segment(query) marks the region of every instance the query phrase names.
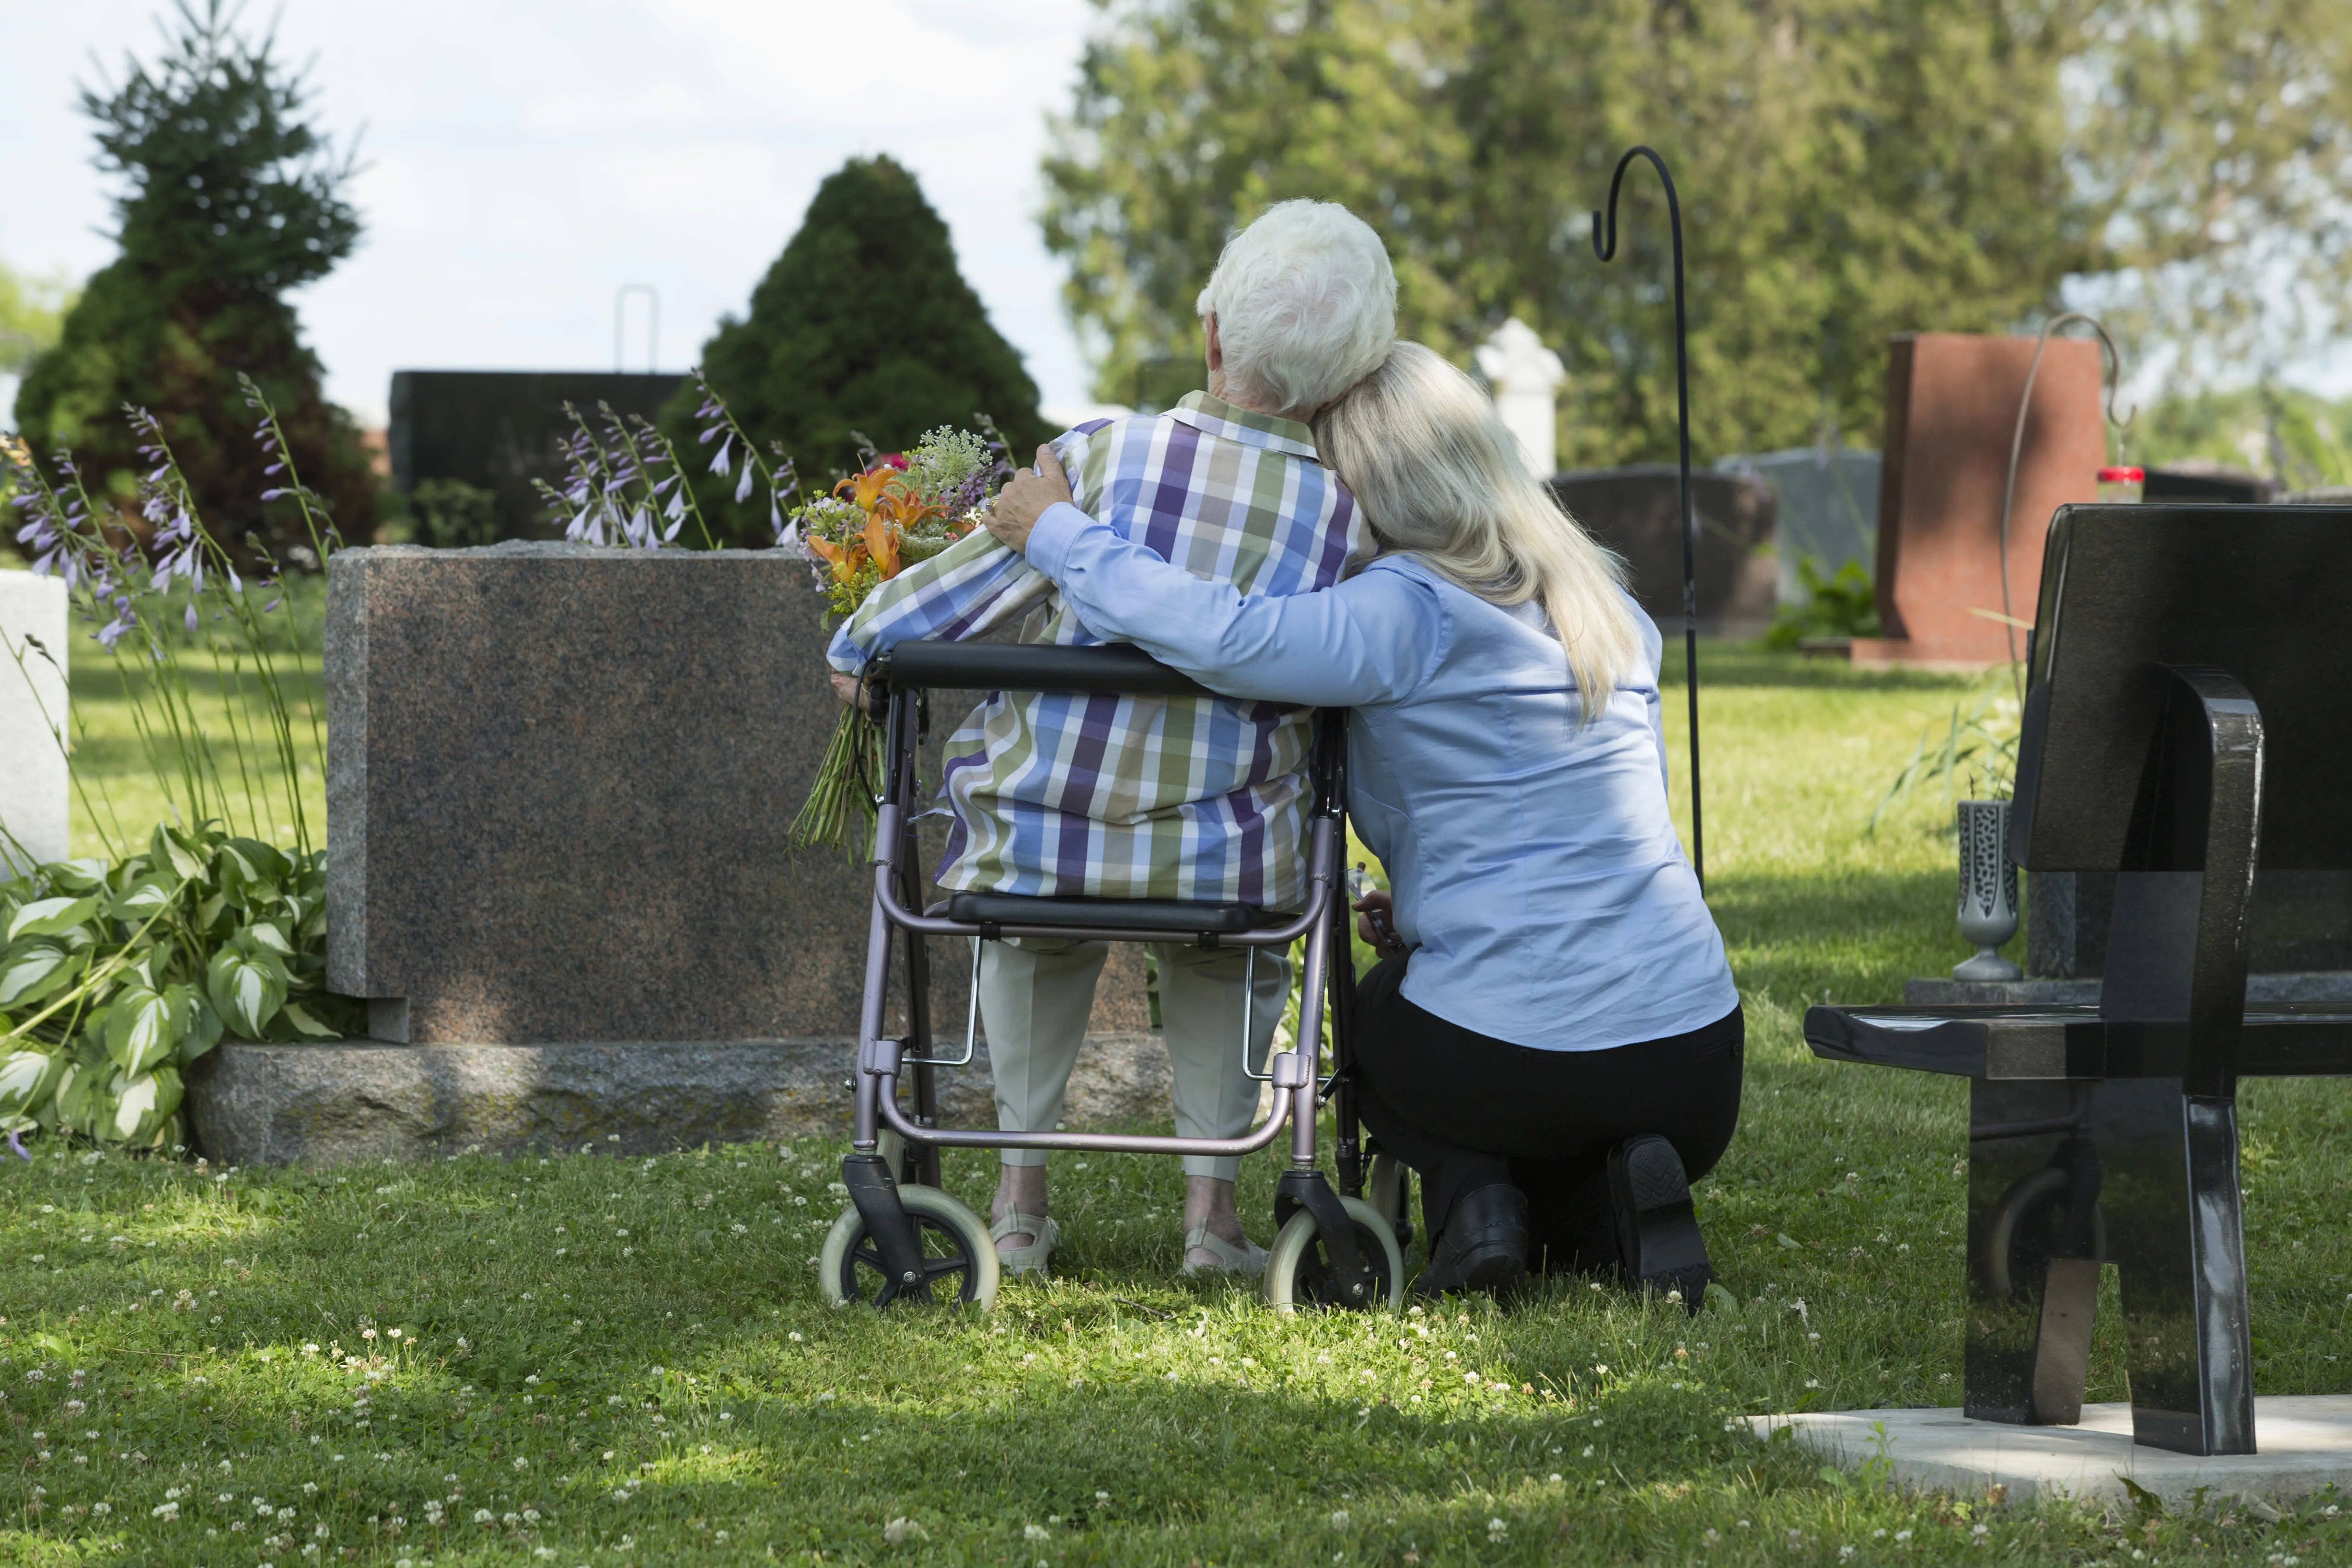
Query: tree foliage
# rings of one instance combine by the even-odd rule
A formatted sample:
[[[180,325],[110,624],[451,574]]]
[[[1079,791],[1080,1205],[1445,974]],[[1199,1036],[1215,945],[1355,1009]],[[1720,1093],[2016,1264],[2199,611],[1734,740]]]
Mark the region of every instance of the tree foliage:
[[[1401,330],[1455,356],[1513,312],[1530,321],[1570,363],[1559,448],[1568,465],[1671,457],[1675,407],[1664,201],[1646,168],[1628,174],[1616,262],[1595,261],[1589,226],[1620,152],[1639,141],[1658,148],[1676,173],[1685,226],[1695,441],[1709,455],[1801,444],[1838,431],[1875,439],[1888,335],[1910,330],[1997,331],[2053,308],[2069,279],[2231,264],[2229,222],[2268,225],[2326,208],[2324,173],[2347,144],[2313,71],[2294,73],[2292,43],[2314,43],[2343,0],[2260,0],[2263,29],[2218,63],[2189,41],[2234,26],[2221,0],[1110,0],[1046,164],[1048,244],[1070,261],[1069,303],[1099,355],[1101,395],[1118,395],[1139,361],[1197,344],[1191,301],[1227,235],[1272,201],[1305,195],[1346,202],[1381,230],[1399,268]],[[2244,169],[2207,156],[2232,136],[2206,127],[2165,142],[2167,94],[2205,106],[2292,100]],[[2186,18],[2162,47],[2134,29],[2158,14]],[[2167,216],[2201,200],[2210,223]],[[2185,330],[2151,307],[2150,330]]]
[[[64,277],[28,278],[0,262],[0,373],[20,373],[57,341],[63,315],[79,295]]]
[[[1019,451],[1045,437],[1034,386],[1017,353],[993,328],[978,296],[960,274],[948,228],[924,197],[914,177],[887,156],[851,160],[820,184],[798,230],[752,293],[748,318],[726,320],[703,349],[702,372],[741,422],[796,460],[809,485],[830,485],[832,473],[856,468],[859,435],[887,452],[911,447],[933,426],[970,425],[978,412],[995,419]],[[697,495],[713,525],[747,542],[769,542],[766,501],[735,502],[732,485],[702,475]],[[662,423],[683,451],[696,450],[699,390],[683,387]]]
[[[354,169],[310,121],[308,88],[274,58],[274,38],[240,37],[236,11],[211,0],[201,15],[182,0],[163,53],[152,66],[130,58],[119,86],[84,90],[81,106],[97,124],[100,167],[123,182],[114,203],[119,257],[93,277],[65,319],[58,344],[34,363],[16,403],[19,428],[37,453],[69,447],[96,490],[127,501],[140,460],[120,410],[128,404],[154,413],[203,506],[223,536],[236,541],[256,531],[281,556],[306,534],[291,506],[268,507],[257,498],[273,486],[236,374],[248,374],[278,406],[295,461],[344,530],[363,534],[373,521],[375,486],[348,416],[324,401],[318,359],[304,343],[285,291],[321,277],[357,243],[360,218],[342,194]]]

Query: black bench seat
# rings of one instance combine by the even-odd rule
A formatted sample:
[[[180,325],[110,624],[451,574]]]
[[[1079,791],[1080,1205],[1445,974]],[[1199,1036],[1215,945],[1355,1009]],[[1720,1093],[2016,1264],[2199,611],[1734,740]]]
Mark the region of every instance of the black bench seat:
[[[2096,1005],[2029,1006],[1979,1005],[1853,1007],[1816,1006],[1807,1010],[1804,1037],[1814,1056],[1827,1059],[1996,1080],[2089,1079],[2180,1074],[2188,1059],[2189,1028],[2185,1023],[2104,1021]],[[2245,1014],[2235,1069],[2240,1077],[2352,1076],[2352,1005],[2306,1004],[2266,1007]]]
[[[2352,1005],[2247,1004],[2248,907],[2258,873],[2352,870],[2352,639],[2342,635],[2342,605],[2352,597],[2352,508],[2136,506],[2062,507],[2051,521],[2028,659],[2006,858],[2028,871],[2112,873],[2116,900],[2097,1005],[1812,1006],[1803,1021],[1808,1046],[1823,1059],[1966,1077],[1969,1081],[1964,1397],[1970,1417],[2059,1426],[2079,1420],[2102,1267],[2116,1266],[2137,1442],[2201,1456],[2255,1452],[2252,1361],[2238,1163],[2237,1083],[2245,1077],[2352,1075]]]

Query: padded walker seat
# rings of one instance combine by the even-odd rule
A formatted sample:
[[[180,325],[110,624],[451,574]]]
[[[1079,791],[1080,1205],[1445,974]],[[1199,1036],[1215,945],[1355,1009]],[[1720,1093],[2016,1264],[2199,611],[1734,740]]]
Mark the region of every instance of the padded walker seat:
[[[950,919],[971,923],[1107,928],[1166,931],[1173,935],[1235,934],[1282,922],[1284,917],[1244,904],[1079,898],[1051,898],[966,891],[952,894],[947,904]]]

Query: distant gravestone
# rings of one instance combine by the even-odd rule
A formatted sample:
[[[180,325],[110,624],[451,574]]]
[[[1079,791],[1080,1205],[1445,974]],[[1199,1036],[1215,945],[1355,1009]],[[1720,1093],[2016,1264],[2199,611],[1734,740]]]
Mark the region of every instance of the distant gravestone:
[[[1532,472],[1538,479],[1549,479],[1557,468],[1557,396],[1568,375],[1559,355],[1544,344],[1533,329],[1515,315],[1475,351],[1478,371],[1489,382],[1498,417],[1516,437]]]
[[[326,640],[329,731],[328,984],[369,1001],[372,1041],[333,1047],[224,1046],[206,1059],[191,1093],[199,1141],[218,1159],[308,1160],[619,1141],[625,1150],[840,1130],[862,989],[871,871],[835,852],[793,852],[788,837],[839,712],[821,664],[826,636],[804,563],[777,552],[631,552],[541,542],[470,550],[353,549],[331,558]],[[1165,1115],[1165,1054],[1147,1031],[1139,952],[1115,948],[1093,1022],[1103,1040],[1073,1086],[1072,1121]],[[969,952],[933,943],[935,1026],[961,1045]],[[986,1058],[941,1079],[949,1111],[966,1124],[992,1125]],[[974,693],[934,695],[928,776]]]
[[[1851,562],[1867,573],[1874,570],[1882,465],[1879,452],[1838,447],[1796,448],[1726,459],[1717,468],[1756,479],[1773,490],[1778,599],[1782,604],[1801,604],[1808,598],[1798,568],[1800,561],[1813,560],[1823,578],[1831,577]]]
[[[0,572],[0,879],[14,878],[39,864],[65,859],[69,854],[69,773],[62,737],[70,733],[68,713],[68,595],[63,579],[21,571]]]
[[[1890,351],[1876,562],[1877,603],[1885,635],[1853,640],[1854,663],[1977,668],[2023,655],[2023,631],[2003,621],[2030,617],[2038,598],[2043,539],[2058,506],[2097,500],[2097,473],[2105,459],[2099,347],[2092,340],[2050,339],[2034,376],[2006,534],[2007,595],[2003,592],[2003,514],[2010,456],[2036,345],[2033,338],[1922,333],[1894,338]]]
[[[548,521],[546,503],[534,489],[534,479],[562,488],[565,474],[562,447],[572,428],[563,407],[567,402],[594,420],[603,403],[623,416],[635,416],[652,421],[685,378],[677,374],[583,372],[398,371],[392,379],[387,444],[393,489],[406,497],[428,480],[455,480],[490,494],[499,535],[508,538],[548,538],[562,531]]]
[[[1631,591],[1664,634],[1672,637],[1683,632],[1683,531],[1678,468],[1660,464],[1567,473],[1553,478],[1551,487],[1572,515],[1600,542],[1620,554],[1630,567]],[[1697,470],[1691,476],[1700,526],[1696,562],[1698,630],[1711,636],[1754,637],[1769,625],[1778,598],[1773,493],[1758,479],[1719,470]]]

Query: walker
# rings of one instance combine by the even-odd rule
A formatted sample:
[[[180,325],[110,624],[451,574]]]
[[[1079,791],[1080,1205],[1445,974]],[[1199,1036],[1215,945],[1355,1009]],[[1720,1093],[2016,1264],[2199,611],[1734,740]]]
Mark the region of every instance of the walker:
[[[1349,1069],[1354,977],[1343,874],[1346,713],[1320,712],[1313,759],[1307,907],[1288,916],[1242,904],[1019,896],[964,891],[923,908],[916,833],[919,744],[928,727],[927,691],[940,688],[1098,695],[1213,696],[1207,689],[1135,647],[912,641],[877,659],[863,690],[882,696],[882,783],[873,858],[874,890],[854,1086],[854,1148],[842,1165],[850,1202],[833,1226],[819,1258],[821,1289],[833,1304],[957,1303],[990,1309],[999,1288],[999,1262],[984,1220],[939,1185],[940,1148],[1014,1148],[1157,1154],[1244,1155],[1269,1146],[1290,1125],[1290,1164],[1279,1176],[1264,1291],[1273,1306],[1394,1310],[1402,1299],[1405,1179],[1397,1161],[1361,1147]],[[1164,943],[1189,935],[1202,948],[1238,946],[1255,953],[1306,939],[1298,1041],[1258,1069],[1247,1059],[1252,1028],[1246,1005],[1240,1045],[1250,1077],[1273,1084],[1271,1109],[1261,1124],[1236,1139],[959,1129],[938,1124],[936,1072],[974,1060],[981,944],[1012,937]],[[927,938],[963,938],[971,942],[973,988],[961,1055],[936,1055],[930,1031]],[[903,932],[907,1005],[904,1035],[887,1033],[888,980]],[[1338,1191],[1318,1167],[1318,1110],[1327,1099],[1334,1105]],[[1318,1077],[1328,992],[1331,1072]],[[900,1104],[900,1081],[912,1068],[912,1108]]]

